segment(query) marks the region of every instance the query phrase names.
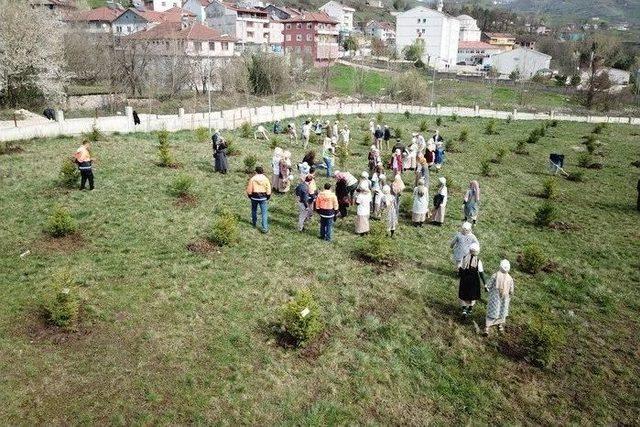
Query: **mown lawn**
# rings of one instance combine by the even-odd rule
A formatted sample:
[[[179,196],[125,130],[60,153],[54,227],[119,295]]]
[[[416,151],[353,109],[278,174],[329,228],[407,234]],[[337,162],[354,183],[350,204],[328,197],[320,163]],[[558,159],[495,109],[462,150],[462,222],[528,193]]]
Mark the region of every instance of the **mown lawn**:
[[[532,224],[549,152],[565,152],[568,171],[575,171],[581,137],[591,132],[592,125],[562,122],[536,144],[527,146],[529,156],[509,153],[492,178],[479,177],[481,160],[492,158],[500,147],[510,149],[540,123],[498,122],[499,136],[484,135],[485,119],[470,119],[454,123],[446,117],[440,129],[446,140],[457,136],[463,127],[470,133],[461,153],[450,153],[443,172],[452,180],[447,221],[443,227],[412,228],[404,219],[397,233],[399,266],[391,270],[363,263],[350,255],[359,238],[353,234],[353,216],[339,223],[333,244],[317,239],[317,218],[305,234],[294,231],[297,212],[293,195],[275,195],[270,204],[271,232],[265,236],[250,226],[242,156],[253,153],[267,166],[271,155],[267,144],[234,137],[243,154],[231,159],[231,173],[223,177],[210,171],[211,144],[197,143],[189,131],[170,135],[181,170],[156,167],[156,137],[148,134],[114,135],[94,145],[96,184],[95,192],[65,191],[54,185],[62,158],[77,149],[78,138],[61,138],[23,142],[23,153],[0,156],[0,199],[3,221],[0,230],[0,421],[4,424],[182,424],[186,423],[257,424],[475,424],[487,422],[537,424],[632,424],[640,422],[638,297],[640,278],[640,235],[635,200],[639,170],[629,164],[640,157],[637,126],[609,126],[600,137],[603,170],[586,170],[584,183],[555,178],[561,194],[554,203],[571,231],[541,229]],[[472,321],[461,321],[448,243],[460,222],[462,189],[471,178],[480,178],[483,198],[477,231],[486,269],[493,273],[502,257],[512,260],[516,289],[506,335],[477,335],[473,321],[483,326],[484,302],[475,309]],[[321,338],[302,351],[279,348],[268,326],[293,290],[308,286],[322,308],[326,329]],[[68,268],[79,283],[85,303],[78,332],[63,333],[44,326],[38,312],[39,294],[55,272]],[[527,323],[537,318],[565,336],[556,361],[550,368],[540,369],[509,350]],[[238,244],[207,255],[187,251],[187,245],[204,237],[220,207],[232,208],[240,217],[241,239]],[[41,231],[52,206],[59,203],[68,207],[80,226],[81,239],[74,240],[78,247],[51,243]],[[523,246],[535,241],[556,264],[551,271],[532,276],[518,271],[516,259]],[[175,176],[183,172],[195,178],[196,207],[177,207],[167,188]],[[369,118],[350,117],[353,154],[347,166],[354,174],[366,168],[362,126]],[[433,130],[434,118],[387,116],[388,124],[404,130],[405,140],[424,118]],[[302,159],[302,149],[293,147],[295,161]]]

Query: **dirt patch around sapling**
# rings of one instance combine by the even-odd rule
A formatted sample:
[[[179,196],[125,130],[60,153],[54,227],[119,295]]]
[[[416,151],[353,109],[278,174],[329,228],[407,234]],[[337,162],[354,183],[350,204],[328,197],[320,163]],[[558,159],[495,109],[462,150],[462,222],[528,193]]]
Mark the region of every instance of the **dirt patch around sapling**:
[[[182,195],[177,198],[174,202],[174,206],[182,208],[187,208],[196,206],[198,203],[198,199],[196,196],[189,194],[185,194],[187,195]]]
[[[206,239],[203,239],[187,244],[186,247],[188,251],[199,254],[213,254],[220,253],[220,248],[216,245]]]
[[[86,241],[80,233],[76,232],[62,237],[53,237],[45,234],[39,239],[34,242],[32,252],[58,252],[69,253],[84,248],[86,245]]]

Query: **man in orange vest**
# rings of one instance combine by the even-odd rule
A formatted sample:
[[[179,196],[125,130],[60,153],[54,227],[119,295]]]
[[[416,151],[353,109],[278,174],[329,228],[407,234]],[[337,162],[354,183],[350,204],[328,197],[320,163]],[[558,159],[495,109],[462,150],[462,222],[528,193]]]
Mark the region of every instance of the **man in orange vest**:
[[[249,181],[245,192],[251,201],[251,209],[252,223],[255,228],[257,221],[257,210],[259,205],[261,211],[262,225],[262,233],[268,233],[268,200],[270,199],[272,191],[270,180],[264,175],[264,169],[259,165],[255,170],[255,175],[252,176]]]
[[[74,156],[80,172],[81,174],[81,181],[80,190],[84,190],[87,180],[89,183],[89,190],[94,190],[94,177],[92,171],[92,161],[90,153],[91,144],[88,140],[84,140],[81,146],[77,150]]]
[[[331,241],[333,229],[334,220],[339,210],[338,200],[334,192],[331,191],[331,184],[325,182],[324,190],[319,193],[316,199],[316,210],[320,216],[320,238],[326,241]]]

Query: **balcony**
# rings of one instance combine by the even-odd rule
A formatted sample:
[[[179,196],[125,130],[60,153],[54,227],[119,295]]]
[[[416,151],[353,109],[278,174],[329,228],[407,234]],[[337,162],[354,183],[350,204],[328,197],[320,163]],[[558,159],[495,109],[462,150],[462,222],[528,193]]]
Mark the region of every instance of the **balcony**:
[[[329,29],[323,28],[321,29],[319,28],[315,30],[318,35],[333,35],[338,36],[339,34],[339,30],[337,29]]]

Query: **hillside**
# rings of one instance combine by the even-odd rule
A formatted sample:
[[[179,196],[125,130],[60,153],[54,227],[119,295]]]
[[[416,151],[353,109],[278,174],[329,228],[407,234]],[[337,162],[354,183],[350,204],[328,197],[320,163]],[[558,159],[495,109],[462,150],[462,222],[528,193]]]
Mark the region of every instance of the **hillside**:
[[[599,0],[596,2],[585,0],[565,0],[561,1],[553,0],[514,0],[508,5],[511,10],[519,12],[535,13],[545,15],[552,22],[563,22],[589,19],[597,17],[608,22],[628,22],[634,24],[640,24],[640,0]]]

